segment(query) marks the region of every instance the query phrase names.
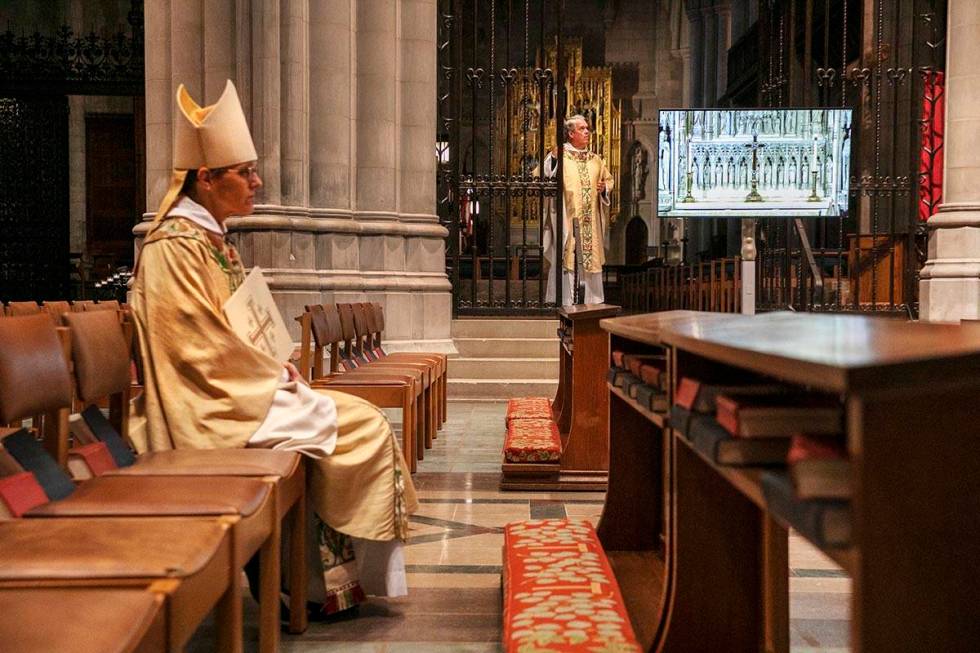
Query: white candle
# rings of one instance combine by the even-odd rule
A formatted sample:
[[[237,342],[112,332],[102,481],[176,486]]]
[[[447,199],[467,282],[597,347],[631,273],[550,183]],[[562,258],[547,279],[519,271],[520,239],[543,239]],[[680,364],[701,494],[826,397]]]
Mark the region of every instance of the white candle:
[[[814,135],[813,144],[813,150],[811,164],[811,169],[816,172],[817,160],[817,149],[818,137]]]
[[[687,165],[689,169],[692,165],[692,144],[689,138],[687,145]]]

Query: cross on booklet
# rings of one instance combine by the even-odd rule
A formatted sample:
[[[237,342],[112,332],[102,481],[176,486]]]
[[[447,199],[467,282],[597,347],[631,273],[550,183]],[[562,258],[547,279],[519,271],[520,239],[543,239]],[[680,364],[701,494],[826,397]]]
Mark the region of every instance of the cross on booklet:
[[[244,281],[223,306],[223,311],[236,334],[247,343],[281,362],[289,360],[293,351],[293,341],[274,301],[270,290],[259,267],[254,267],[246,277]]]

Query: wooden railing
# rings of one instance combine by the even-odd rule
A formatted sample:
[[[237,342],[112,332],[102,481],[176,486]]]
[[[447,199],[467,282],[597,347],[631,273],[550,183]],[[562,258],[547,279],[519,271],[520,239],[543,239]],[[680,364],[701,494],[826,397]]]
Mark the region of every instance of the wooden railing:
[[[741,288],[740,257],[731,257],[691,265],[652,267],[642,271],[621,274],[619,279],[621,286],[621,303],[627,313],[642,313],[680,309],[735,313],[741,311],[740,296]]]

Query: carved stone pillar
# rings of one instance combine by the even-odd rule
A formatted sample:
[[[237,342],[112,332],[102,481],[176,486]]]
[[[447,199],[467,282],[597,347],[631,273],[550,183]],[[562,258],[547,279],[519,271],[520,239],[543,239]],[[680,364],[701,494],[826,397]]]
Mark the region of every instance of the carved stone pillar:
[[[980,5],[972,0],[949,0],[948,11],[943,203],[928,223],[930,230],[928,260],[921,273],[920,292],[920,318],[927,321],[956,322],[962,319],[980,319],[980,183],[980,106],[974,99],[980,95],[980,75],[975,64],[980,58],[980,43],[976,38],[980,25]]]
[[[700,10],[688,12],[689,26],[690,76],[688,76],[689,102],[686,106],[693,107],[704,107],[705,99],[703,87],[704,73],[704,26],[703,17]]]
[[[727,91],[727,56],[732,40],[732,10],[730,5],[723,3],[715,7],[717,26],[717,43],[716,54],[717,60],[716,83],[716,99]]]
[[[370,300],[383,303],[388,314],[386,339],[396,348],[452,351],[450,285],[445,273],[444,240],[447,234],[435,216],[436,0],[360,0],[208,0],[206,13],[202,0],[146,0],[147,202],[153,211],[167,188],[171,171],[175,88],[183,82],[200,102],[214,103],[227,77],[236,82],[255,142],[264,185],[253,215],[226,222],[247,266],[261,265],[287,323],[298,337],[293,317],[301,313],[304,304]],[[149,228],[149,215],[133,230],[138,239]]]
[[[714,106],[718,98],[718,67],[719,59],[718,55],[719,47],[719,17],[714,8],[703,9],[704,31],[703,62],[702,84],[703,88],[702,105],[707,107]]]

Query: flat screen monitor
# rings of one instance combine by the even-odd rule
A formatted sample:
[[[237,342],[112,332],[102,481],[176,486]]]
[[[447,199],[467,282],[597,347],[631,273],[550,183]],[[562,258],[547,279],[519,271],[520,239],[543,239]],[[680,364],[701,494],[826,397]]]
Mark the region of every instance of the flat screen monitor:
[[[848,109],[773,109],[669,109],[659,111],[658,175],[658,216],[670,218],[745,217],[813,217],[846,215],[848,211],[852,112]]]

